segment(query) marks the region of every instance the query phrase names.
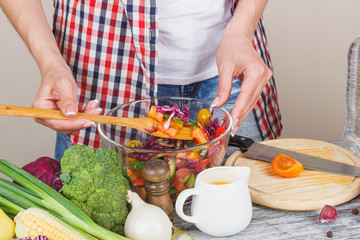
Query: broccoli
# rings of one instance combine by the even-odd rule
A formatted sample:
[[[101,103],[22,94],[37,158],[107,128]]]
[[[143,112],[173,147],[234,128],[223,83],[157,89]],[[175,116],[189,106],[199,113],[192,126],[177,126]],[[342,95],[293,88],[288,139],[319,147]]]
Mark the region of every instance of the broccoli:
[[[95,149],[85,145],[75,145],[66,150],[61,161],[61,171],[62,173],[60,177],[64,183],[62,190],[63,195],[78,206],[98,224],[114,232],[124,235],[124,226],[126,218],[129,212],[129,206],[126,199],[127,194],[127,190],[131,190],[129,179],[127,175],[125,166],[123,164],[121,156],[115,151],[101,148]]]

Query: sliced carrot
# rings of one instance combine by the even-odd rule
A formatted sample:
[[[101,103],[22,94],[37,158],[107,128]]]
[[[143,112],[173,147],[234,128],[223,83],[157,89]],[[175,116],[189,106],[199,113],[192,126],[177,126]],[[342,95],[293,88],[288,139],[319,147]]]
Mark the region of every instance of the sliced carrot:
[[[304,170],[302,164],[298,161],[297,160],[286,155],[279,153],[273,160],[271,164],[271,168],[273,172],[284,177],[294,177],[300,174]]]
[[[195,140],[195,144],[202,144],[208,142],[209,140],[206,134],[202,128],[199,128],[194,126],[193,129],[192,135]]]
[[[200,159],[202,156],[197,152],[192,151],[188,153],[187,157],[193,159]]]
[[[155,119],[156,121],[160,122],[164,121],[164,118],[162,113],[157,112],[157,110],[155,106],[151,106],[151,107],[148,113],[147,114],[148,117],[151,118]]]

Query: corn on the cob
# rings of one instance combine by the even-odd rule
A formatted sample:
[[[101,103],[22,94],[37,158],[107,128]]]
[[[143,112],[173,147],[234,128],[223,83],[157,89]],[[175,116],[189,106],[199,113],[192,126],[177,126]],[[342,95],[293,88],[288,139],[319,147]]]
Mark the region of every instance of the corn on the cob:
[[[31,237],[34,238],[39,235],[45,236],[50,240],[76,240],[95,239],[91,236],[77,230],[76,230],[59,219],[47,212],[41,209],[32,207],[22,211],[16,216],[14,220],[16,224],[15,231],[17,238]]]

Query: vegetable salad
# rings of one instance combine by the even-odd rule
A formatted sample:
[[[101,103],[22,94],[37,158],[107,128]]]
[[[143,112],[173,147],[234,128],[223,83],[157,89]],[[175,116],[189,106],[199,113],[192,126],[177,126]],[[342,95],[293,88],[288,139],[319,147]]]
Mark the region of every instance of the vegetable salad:
[[[170,176],[169,178],[170,188],[169,192],[174,202],[180,192],[185,189],[194,187],[196,175],[200,172],[210,167],[220,165],[222,161],[223,154],[218,153],[226,150],[222,139],[211,144],[206,145],[206,143],[222,135],[226,130],[224,123],[217,118],[212,119],[211,110],[206,109],[202,109],[198,112],[196,120],[190,119],[190,113],[188,108],[185,104],[182,110],[175,103],[172,107],[152,105],[147,115],[151,118],[155,119],[158,123],[153,129],[146,129],[150,133],[156,131],[160,131],[169,135],[169,138],[163,138],[152,136],[144,143],[134,140],[128,142],[126,146],[147,150],[163,150],[172,149],[176,151],[169,153],[162,153],[158,154],[153,152],[135,151],[128,152],[126,158],[129,164],[127,172],[132,182],[132,186],[143,199],[146,195],[144,188],[145,182],[141,174],[142,166],[146,161],[156,158],[162,159],[168,163],[170,168]],[[192,126],[194,140],[188,140],[172,139],[171,137],[175,136],[177,131],[184,126]],[[190,151],[181,150],[191,147]]]

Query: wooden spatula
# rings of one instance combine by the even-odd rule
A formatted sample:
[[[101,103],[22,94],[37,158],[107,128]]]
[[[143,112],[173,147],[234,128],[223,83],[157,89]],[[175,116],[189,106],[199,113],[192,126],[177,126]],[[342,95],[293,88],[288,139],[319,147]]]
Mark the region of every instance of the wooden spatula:
[[[96,123],[110,124],[119,125],[136,129],[148,133],[145,129],[153,129],[155,123],[158,123],[154,119],[146,117],[140,118],[127,118],[111,116],[96,115],[92,114],[80,113],[75,117],[71,118],[64,116],[62,112],[58,110],[53,110],[36,108],[28,107],[5,105],[0,104],[0,115],[13,116],[29,117],[47,119],[57,119],[66,120],[77,119],[81,118],[88,119]],[[178,133],[173,137],[166,134],[158,131],[151,133],[151,135],[166,138],[170,138],[188,140],[193,140],[192,132],[192,128],[184,126],[183,128],[179,129]]]

